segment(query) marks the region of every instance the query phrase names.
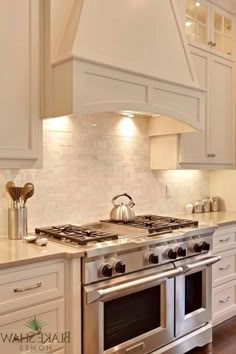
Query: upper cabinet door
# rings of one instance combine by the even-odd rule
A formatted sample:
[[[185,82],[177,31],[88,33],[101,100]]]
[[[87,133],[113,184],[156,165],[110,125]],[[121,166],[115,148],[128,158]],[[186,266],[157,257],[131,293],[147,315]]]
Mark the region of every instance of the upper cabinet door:
[[[220,56],[233,60],[235,52],[235,47],[234,43],[235,35],[235,18],[226,12],[212,5],[204,0],[196,1],[198,0],[185,0],[185,29],[188,41],[191,44],[202,49],[212,52]]]
[[[234,18],[227,13],[215,7],[212,7],[212,50],[217,54],[225,56],[227,58],[233,58],[235,49],[234,42],[235,35],[234,34],[235,31]]]
[[[234,164],[234,135],[235,97],[235,78],[234,65],[231,61],[212,55],[211,58],[211,83],[210,98],[211,104],[209,137],[210,139],[211,153],[213,156],[212,163],[219,164]]]
[[[190,43],[201,48],[205,48],[209,47],[210,35],[211,35],[210,26],[210,7],[205,1],[185,0],[185,28],[187,37]]]
[[[35,161],[39,156],[40,113],[40,15],[40,0],[0,0],[0,79],[0,167],[28,167],[27,160]]]
[[[208,128],[209,104],[209,93],[210,71],[210,54],[205,51],[199,49],[191,46],[190,49],[198,80],[201,88],[208,91],[206,99],[206,108],[205,106],[206,113],[205,130],[198,132],[187,133],[181,134],[180,143],[180,151],[179,164],[207,164],[211,163],[211,158],[210,160],[208,156],[209,150],[209,143],[206,132]]]

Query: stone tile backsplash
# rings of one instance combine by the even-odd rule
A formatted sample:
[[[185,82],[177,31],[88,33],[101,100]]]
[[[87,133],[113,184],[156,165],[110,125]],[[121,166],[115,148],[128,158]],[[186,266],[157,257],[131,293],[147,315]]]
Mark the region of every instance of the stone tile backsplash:
[[[152,213],[163,214],[183,211],[185,203],[207,196],[209,192],[209,176],[207,171],[151,171],[149,167],[150,160],[149,145],[149,139],[147,133],[147,118],[139,118],[131,119],[112,114],[103,114],[102,116],[64,117],[44,120],[43,125],[43,169],[15,170],[0,169],[0,234],[7,234],[7,214],[8,202],[5,190],[5,181],[14,180],[19,186],[29,181],[34,182],[36,189],[34,197],[28,201],[29,221],[29,226],[32,231],[35,226],[68,223],[83,223],[108,217],[112,206],[111,201],[112,197],[118,193],[127,192],[132,195],[136,204],[135,209],[136,213]],[[167,183],[173,197],[166,197],[166,187]]]

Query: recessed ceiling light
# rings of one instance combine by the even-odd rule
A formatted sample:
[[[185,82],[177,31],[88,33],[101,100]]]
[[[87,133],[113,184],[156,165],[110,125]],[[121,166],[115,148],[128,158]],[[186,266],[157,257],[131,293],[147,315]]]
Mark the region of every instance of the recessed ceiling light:
[[[198,1],[196,1],[195,4],[196,7],[200,7],[201,3]]]
[[[186,27],[188,27],[192,26],[192,22],[190,21],[186,21],[185,24]]]

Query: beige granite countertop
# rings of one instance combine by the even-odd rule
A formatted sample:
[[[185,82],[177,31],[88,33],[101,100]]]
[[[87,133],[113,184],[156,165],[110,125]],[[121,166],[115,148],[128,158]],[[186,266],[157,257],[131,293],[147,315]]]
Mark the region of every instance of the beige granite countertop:
[[[59,258],[76,258],[81,257],[85,254],[83,249],[68,247],[70,246],[64,246],[54,242],[49,241],[47,246],[39,246],[35,244],[27,243],[26,241],[22,240],[13,241],[8,239],[7,237],[0,237],[0,269],[5,268],[27,264],[34,262],[44,261]]]
[[[211,225],[209,226],[217,225],[220,227],[233,225],[234,223],[236,227],[236,212],[218,211],[220,212],[201,213],[203,214],[185,213],[171,214],[171,216],[176,217],[189,219],[194,220],[198,220],[201,226],[202,225]]]
[[[0,237],[0,269],[27,264],[34,262],[44,261],[59,258],[76,258],[84,256],[84,250],[81,248],[74,248],[49,241],[48,245],[41,247],[35,244],[30,244],[23,240],[12,241],[5,237]],[[215,212],[199,214],[179,213],[169,215],[175,217],[197,220],[199,221],[200,225],[206,225],[210,226],[217,225],[220,227],[234,225],[236,226],[236,212],[231,212],[222,211],[218,212]]]

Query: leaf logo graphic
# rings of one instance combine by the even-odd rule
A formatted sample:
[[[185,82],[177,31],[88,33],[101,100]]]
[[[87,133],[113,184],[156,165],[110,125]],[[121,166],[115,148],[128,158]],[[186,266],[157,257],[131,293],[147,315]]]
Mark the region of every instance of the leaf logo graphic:
[[[46,324],[42,321],[41,320],[36,318],[36,315],[34,318],[28,321],[27,321],[25,325],[29,328],[34,331],[41,331],[42,329]]]

